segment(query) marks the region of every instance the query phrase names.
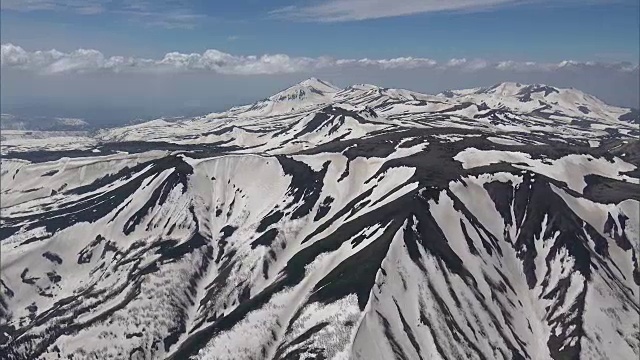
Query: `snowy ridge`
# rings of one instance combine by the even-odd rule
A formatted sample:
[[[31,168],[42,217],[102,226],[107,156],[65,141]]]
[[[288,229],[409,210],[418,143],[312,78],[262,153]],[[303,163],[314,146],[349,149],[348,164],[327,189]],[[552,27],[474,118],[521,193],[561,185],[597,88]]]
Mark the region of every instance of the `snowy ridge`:
[[[295,112],[321,105],[330,103],[339,89],[330,84],[315,78],[311,78],[286,89],[266,99],[250,105],[232,108],[223,115],[234,115],[244,117],[254,117],[284,114],[290,112]]]
[[[462,101],[469,101],[477,103],[483,103],[490,107],[505,107],[513,111],[572,117],[594,118],[616,122],[620,116],[624,115],[628,110],[607,105],[600,100],[592,96],[575,89],[561,89],[541,84],[525,85],[514,83],[501,83],[489,88],[449,92],[440,96],[455,95]]]
[[[578,92],[511,84],[434,96],[361,84],[341,90],[312,78],[269,98],[265,107],[238,107],[228,112],[176,122],[161,120],[103,131],[80,147],[45,152],[17,140],[2,159],[0,314],[0,353],[8,359],[367,359],[635,359],[640,355],[639,300],[640,146],[637,125],[624,116],[634,111],[611,107]],[[532,101],[548,101],[553,110],[531,110],[525,106]],[[580,106],[589,107],[590,114],[572,112]]]

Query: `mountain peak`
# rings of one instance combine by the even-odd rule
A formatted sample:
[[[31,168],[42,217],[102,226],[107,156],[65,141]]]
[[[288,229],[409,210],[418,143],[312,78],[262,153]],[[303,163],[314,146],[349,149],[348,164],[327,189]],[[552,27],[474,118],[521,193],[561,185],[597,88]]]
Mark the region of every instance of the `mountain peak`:
[[[298,112],[305,112],[328,104],[339,103],[360,107],[367,105],[378,106],[390,99],[396,102],[417,102],[408,105],[425,104],[431,102],[442,103],[442,98],[447,98],[450,104],[461,102],[477,102],[481,107],[494,106],[498,108],[507,107],[516,112],[528,112],[537,110],[544,105],[548,111],[552,106],[555,112],[562,112],[571,116],[597,115],[603,118],[608,118],[607,114],[611,111],[606,104],[594,97],[575,89],[559,88],[544,84],[526,84],[515,82],[503,82],[487,87],[445,91],[435,96],[396,88],[389,88],[363,83],[351,85],[341,89],[327,82],[314,77],[310,77],[283,90],[267,98],[252,104],[233,108],[226,112],[227,115],[256,117],[255,116],[279,115]],[[425,105],[425,112],[431,111],[429,107]],[[618,119],[614,115],[612,119]]]
[[[285,92],[296,92],[302,89],[312,93],[334,93],[339,92],[340,88],[326,81],[319,79],[315,77],[311,77],[293,85],[275,95]]]
[[[329,83],[313,77],[312,77],[283,90],[272,96],[269,99],[274,101],[291,100],[304,98],[309,96],[318,97],[325,97],[329,95],[337,93],[340,89]]]
[[[249,105],[237,107],[230,109],[228,113],[245,116],[259,116],[276,115],[298,111],[329,103],[333,100],[335,95],[340,89],[329,83],[314,77],[311,77],[287,88],[265,99]]]
[[[297,84],[297,85],[309,87],[324,88],[331,88],[336,90],[340,89],[339,88],[328,82],[317,78],[315,77],[311,77],[305,80],[304,80]]]

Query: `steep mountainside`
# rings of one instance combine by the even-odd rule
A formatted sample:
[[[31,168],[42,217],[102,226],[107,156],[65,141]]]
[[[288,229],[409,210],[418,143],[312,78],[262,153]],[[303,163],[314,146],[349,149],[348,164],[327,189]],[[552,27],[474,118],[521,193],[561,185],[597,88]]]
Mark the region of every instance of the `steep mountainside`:
[[[102,131],[85,142],[69,143],[56,152],[19,141],[3,152],[1,202],[0,353],[7,359],[439,359],[637,359],[640,353],[639,177],[638,111],[609,106],[577,90],[507,83],[488,88],[452,91],[434,96],[362,84],[340,89],[318,79],[310,79],[258,103],[184,121],[156,121]]]

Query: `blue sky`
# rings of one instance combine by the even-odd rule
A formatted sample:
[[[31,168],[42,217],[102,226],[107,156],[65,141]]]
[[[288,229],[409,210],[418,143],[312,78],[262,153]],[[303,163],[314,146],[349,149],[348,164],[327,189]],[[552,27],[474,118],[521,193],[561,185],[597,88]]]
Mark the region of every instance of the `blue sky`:
[[[568,59],[582,61],[637,61],[639,50],[639,4],[633,0],[609,1],[571,0],[557,1],[533,0],[524,5],[522,1],[510,1],[486,8],[465,6],[466,1],[453,0],[462,3],[458,9],[422,13],[419,5],[413,14],[409,7],[407,15],[383,17],[392,11],[378,11],[371,15],[380,18],[329,22],[320,17],[300,18],[293,9],[283,14],[276,11],[297,4],[290,1],[237,0],[233,1],[175,1],[159,0],[146,3],[135,0],[110,1],[34,0],[4,0],[2,14],[2,43],[11,42],[32,50],[56,48],[65,52],[79,48],[95,48],[111,55],[122,55],[156,57],[170,51],[199,52],[212,48],[235,54],[285,53],[294,56],[330,56],[352,58],[385,58],[403,56],[429,57],[438,60],[461,57],[494,60],[559,61]],[[377,1],[357,1],[363,9],[375,6]],[[67,4],[94,4],[97,8],[88,10]],[[422,2],[408,0],[409,5]],[[336,4],[349,0],[334,0]],[[307,1],[298,4],[317,4]],[[480,0],[475,3],[493,2]]]
[[[132,118],[219,110],[265,97],[295,82],[315,76],[342,86],[362,82],[432,93],[448,89],[487,86],[503,81],[542,83],[562,87],[576,87],[617,105],[638,107],[640,92],[638,63],[640,56],[640,2],[636,0],[317,0],[245,0],[223,1],[185,0],[1,0],[2,77],[0,99],[3,112],[39,109],[46,113],[63,112],[80,117],[98,113],[106,117]]]

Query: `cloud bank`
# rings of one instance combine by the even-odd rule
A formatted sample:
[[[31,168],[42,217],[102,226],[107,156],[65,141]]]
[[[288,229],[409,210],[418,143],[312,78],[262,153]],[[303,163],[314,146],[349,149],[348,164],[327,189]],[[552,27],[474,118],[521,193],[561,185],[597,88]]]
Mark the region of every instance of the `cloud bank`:
[[[210,72],[227,75],[267,75],[309,73],[323,70],[353,68],[367,68],[379,70],[401,69],[406,70],[416,69],[453,70],[468,72],[485,71],[489,69],[508,72],[540,72],[569,71],[586,72],[605,69],[609,71],[633,73],[638,71],[638,64],[564,61],[557,63],[523,62],[511,61],[490,62],[480,59],[452,59],[442,62],[427,58],[413,57],[402,57],[386,59],[338,59],[330,57],[292,57],[285,54],[271,54],[246,56],[234,55],[213,49],[201,53],[186,53],[171,52],[158,59],[153,59],[122,56],[106,56],[98,50],[80,49],[67,53],[54,50],[27,51],[19,46],[8,43],[1,45],[1,57],[0,62],[3,69],[15,69],[45,75],[72,73],[150,73],[154,74],[196,72]]]

